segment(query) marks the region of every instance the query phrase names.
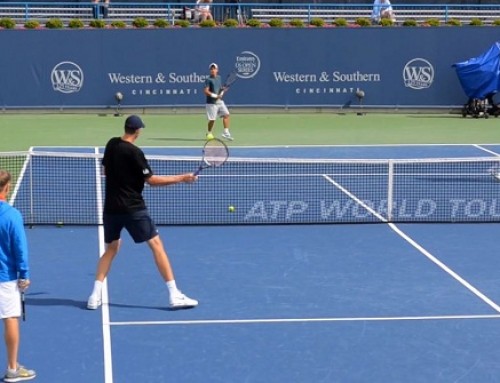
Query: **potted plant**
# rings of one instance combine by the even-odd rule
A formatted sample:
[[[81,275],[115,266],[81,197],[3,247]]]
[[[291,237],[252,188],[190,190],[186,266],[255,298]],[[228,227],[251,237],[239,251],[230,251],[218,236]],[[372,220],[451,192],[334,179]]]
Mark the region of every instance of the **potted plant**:
[[[27,29],[36,29],[40,27],[40,23],[36,20],[29,20],[25,22],[24,27]]]
[[[16,23],[13,19],[9,18],[3,18],[1,19],[0,20],[0,27],[6,29],[14,29],[16,25]]]
[[[325,23],[325,21],[323,19],[319,18],[312,18],[309,24],[312,26],[319,27],[323,27]]]
[[[361,26],[370,26],[371,24],[371,23],[370,19],[361,17],[356,19],[355,24]]]
[[[90,27],[100,29],[105,28],[106,24],[105,21],[104,21],[100,19],[94,19],[89,22],[89,25]]]
[[[344,18],[337,18],[331,23],[334,25],[338,27],[346,27],[348,24],[347,20]]]
[[[146,28],[149,24],[149,23],[146,19],[142,17],[138,17],[132,21],[132,25],[137,28]]]
[[[170,23],[167,20],[163,19],[156,19],[153,24],[155,27],[160,28],[165,28],[169,27]]]
[[[289,25],[291,26],[301,28],[299,27],[304,27],[304,22],[300,19],[292,19],[291,21],[290,19]]]
[[[278,28],[283,27],[284,23],[282,19],[278,18],[274,18],[270,20],[268,24],[269,24],[270,27]]]
[[[79,29],[84,27],[84,23],[79,19],[73,19],[69,21],[68,26],[69,28],[74,29]]]
[[[260,20],[256,19],[249,19],[248,21],[247,19],[246,25],[250,27],[260,27],[261,25],[261,24]]]

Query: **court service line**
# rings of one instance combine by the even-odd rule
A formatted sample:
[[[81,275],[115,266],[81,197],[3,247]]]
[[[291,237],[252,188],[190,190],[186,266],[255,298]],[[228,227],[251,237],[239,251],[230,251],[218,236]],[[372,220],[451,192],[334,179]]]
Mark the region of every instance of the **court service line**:
[[[104,383],[113,383],[112,362],[111,339],[110,328],[109,299],[107,279],[105,279],[102,288],[102,320],[103,342],[104,366]],[[102,256],[105,250],[104,235],[104,229],[101,221],[103,211],[102,190],[101,181],[102,183],[101,171],[102,167],[99,159],[95,158],[96,179],[97,213],[101,224],[98,227],[99,251],[99,256]],[[95,147],[95,153],[98,154],[99,148]]]
[[[23,163],[22,169],[20,170],[14,189],[11,194],[11,197],[9,202],[12,206],[13,205],[23,181],[25,177],[26,171],[31,161],[31,150],[30,148],[30,153],[26,155],[26,157]],[[30,186],[31,185],[32,185],[31,180],[28,180]],[[30,193],[32,193],[32,188],[30,187]],[[29,200],[33,200],[32,196]],[[32,211],[30,211],[31,215],[33,215]]]
[[[109,323],[112,326],[139,326],[162,325],[215,325],[238,324],[295,323],[333,322],[373,322],[396,321],[411,321],[456,320],[494,319],[500,319],[500,314],[494,314],[488,315],[455,315],[421,316],[378,317],[344,317],[310,318],[280,318],[258,319],[240,319],[200,320],[144,321],[118,321]]]
[[[483,147],[484,146],[478,145],[472,145],[475,147],[479,149],[495,156],[498,157],[500,156],[500,154],[494,151]]]
[[[381,221],[385,223],[389,222],[388,221],[387,219],[377,212],[367,204],[358,198],[348,190],[341,185],[330,177],[329,175],[323,175],[324,178],[340,190],[350,198],[360,205],[366,209],[377,218]]]
[[[328,176],[324,174],[324,178],[366,209],[372,214],[383,222],[388,224],[388,225],[392,230],[440,268],[447,273],[461,284],[484,302],[498,312],[500,312],[500,306],[498,305],[470,283],[434,256],[428,251],[400,229],[393,223],[389,223],[387,219],[382,216],[369,206]]]

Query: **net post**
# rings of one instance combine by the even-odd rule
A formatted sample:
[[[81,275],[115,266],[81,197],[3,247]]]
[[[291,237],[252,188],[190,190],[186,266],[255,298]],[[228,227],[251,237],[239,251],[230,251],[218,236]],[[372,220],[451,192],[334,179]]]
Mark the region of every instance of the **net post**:
[[[103,225],[103,205],[102,172],[102,167],[101,162],[99,156],[99,148],[95,146],[94,151],[95,156],[96,154],[95,161],[95,168],[96,190],[96,199],[97,221],[97,225]]]
[[[389,159],[388,164],[388,181],[387,202],[387,218],[388,222],[391,222],[393,217],[392,218],[393,212],[393,198],[394,176],[394,161]]]
[[[35,219],[34,216],[34,201],[33,178],[34,180],[33,173],[33,152],[31,148],[28,153],[28,163],[27,163],[29,171],[29,191],[30,199],[29,197],[30,215],[30,224],[34,224]]]

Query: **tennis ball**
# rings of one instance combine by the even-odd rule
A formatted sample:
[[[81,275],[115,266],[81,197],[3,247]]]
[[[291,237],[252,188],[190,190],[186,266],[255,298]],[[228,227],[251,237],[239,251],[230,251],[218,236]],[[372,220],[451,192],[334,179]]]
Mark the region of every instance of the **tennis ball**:
[[[231,213],[233,213],[235,211],[235,207],[231,205],[231,206],[228,207],[228,211]]]
[[[214,135],[210,133],[206,135],[206,137],[207,141],[212,140],[214,139]]]

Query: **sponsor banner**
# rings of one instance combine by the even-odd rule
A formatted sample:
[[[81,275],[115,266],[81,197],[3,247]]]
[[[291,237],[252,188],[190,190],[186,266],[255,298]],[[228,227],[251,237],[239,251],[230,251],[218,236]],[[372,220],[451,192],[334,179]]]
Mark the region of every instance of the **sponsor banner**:
[[[0,58],[1,72],[0,102],[3,108],[32,107],[66,108],[77,107],[114,107],[119,100],[121,106],[201,106],[205,101],[203,90],[210,62],[217,62],[222,78],[235,69],[239,79],[224,96],[229,106],[338,107],[358,106],[389,107],[446,107],[463,105],[467,100],[451,64],[482,54],[498,37],[495,28],[388,28],[357,28],[209,29],[205,28],[128,30],[77,30],[1,31],[0,42],[8,54]]]

